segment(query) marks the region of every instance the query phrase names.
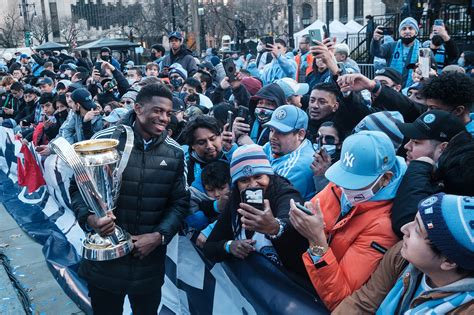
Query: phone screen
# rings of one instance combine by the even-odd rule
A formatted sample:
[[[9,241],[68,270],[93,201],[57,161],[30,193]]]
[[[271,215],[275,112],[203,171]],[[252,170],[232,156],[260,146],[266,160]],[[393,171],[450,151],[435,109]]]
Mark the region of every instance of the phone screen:
[[[434,21],[434,25],[437,26],[442,26],[444,24],[442,19],[437,19]]]
[[[250,205],[257,209],[262,210],[263,210],[264,199],[263,196],[263,189],[259,188],[249,188],[241,192],[241,196],[242,202]]]

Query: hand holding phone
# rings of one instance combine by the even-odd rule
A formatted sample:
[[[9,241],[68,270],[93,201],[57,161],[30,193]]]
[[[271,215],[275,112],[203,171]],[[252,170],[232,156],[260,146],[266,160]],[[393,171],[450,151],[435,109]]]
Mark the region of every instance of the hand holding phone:
[[[312,216],[313,214],[310,210],[302,205],[298,202],[295,203],[295,204],[297,208],[298,209],[308,215]]]
[[[240,117],[244,119],[245,121],[243,122],[249,125],[250,125],[250,113],[248,108],[244,106],[240,105],[238,108],[237,118],[238,117]]]
[[[419,65],[421,71],[422,77],[426,79],[429,78],[430,66],[430,56],[431,52],[430,48],[420,48],[419,50],[418,67]]]

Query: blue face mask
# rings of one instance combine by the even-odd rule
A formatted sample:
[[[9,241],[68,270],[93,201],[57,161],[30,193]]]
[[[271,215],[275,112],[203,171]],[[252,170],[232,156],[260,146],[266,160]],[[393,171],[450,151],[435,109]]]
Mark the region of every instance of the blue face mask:
[[[181,79],[174,78],[170,80],[170,84],[175,88],[177,88],[181,86],[183,82]]]
[[[326,144],[322,145],[322,148],[325,149],[325,150],[329,156],[333,157],[337,150],[336,145]],[[313,144],[313,148],[315,151],[319,151],[319,147],[317,143],[315,143]]]
[[[464,58],[459,58],[457,62],[457,63],[460,67],[464,67],[465,66],[465,62]]]

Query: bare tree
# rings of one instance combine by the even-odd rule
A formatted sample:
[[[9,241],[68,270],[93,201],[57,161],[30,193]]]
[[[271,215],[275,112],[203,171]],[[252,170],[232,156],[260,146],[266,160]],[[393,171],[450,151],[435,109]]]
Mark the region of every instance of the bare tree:
[[[61,36],[63,37],[68,46],[73,47],[77,46],[77,41],[78,39],[81,35],[84,29],[84,27],[79,24],[74,22],[71,18],[65,18],[60,21],[60,26],[59,24]]]
[[[47,40],[49,36],[52,32],[52,24],[50,20],[45,20],[40,16],[34,16],[31,20],[30,25],[31,37],[36,40],[39,44],[41,44]]]
[[[23,22],[19,14],[16,9],[6,13],[0,26],[0,46],[8,48],[13,47],[18,47],[23,39]]]

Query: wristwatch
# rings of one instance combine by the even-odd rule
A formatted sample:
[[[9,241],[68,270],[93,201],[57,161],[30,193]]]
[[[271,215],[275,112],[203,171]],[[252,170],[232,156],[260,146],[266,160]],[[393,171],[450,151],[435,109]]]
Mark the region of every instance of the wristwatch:
[[[326,247],[318,245],[311,245],[310,243],[309,250],[310,254],[316,256],[320,256],[320,257],[324,256],[324,254],[328,251],[328,247]]]

